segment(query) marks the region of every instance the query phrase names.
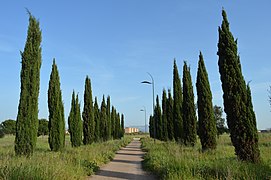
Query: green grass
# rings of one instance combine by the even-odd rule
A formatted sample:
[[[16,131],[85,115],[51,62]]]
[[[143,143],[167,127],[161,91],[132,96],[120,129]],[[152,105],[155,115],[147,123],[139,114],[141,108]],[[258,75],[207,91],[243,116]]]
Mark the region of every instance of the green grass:
[[[61,152],[51,152],[49,148],[47,136],[38,138],[37,146],[34,154],[30,158],[22,157],[15,156],[14,149],[14,136],[6,136],[0,140],[0,179],[45,179],[43,180],[51,179],[85,179],[87,175],[92,175],[102,165],[108,162],[113,159],[115,153],[120,147],[125,146],[131,141],[131,137],[126,137],[121,140],[114,140],[106,142],[100,143],[94,143],[90,145],[84,146],[77,148],[72,148],[69,142],[69,136],[66,137],[66,145],[65,149]]]
[[[155,145],[153,140],[149,138],[142,139],[142,143],[143,149],[147,152],[144,158],[143,166],[146,170],[151,171],[158,175],[162,179],[234,179],[257,179],[262,180],[267,179],[271,179],[271,134],[260,134],[260,148],[262,160],[260,164],[254,164],[238,161],[234,153],[234,148],[231,144],[229,136],[225,134],[218,139],[218,146],[216,150],[202,153],[199,141],[195,147],[185,147],[173,142],[165,142],[157,141],[157,139]]]

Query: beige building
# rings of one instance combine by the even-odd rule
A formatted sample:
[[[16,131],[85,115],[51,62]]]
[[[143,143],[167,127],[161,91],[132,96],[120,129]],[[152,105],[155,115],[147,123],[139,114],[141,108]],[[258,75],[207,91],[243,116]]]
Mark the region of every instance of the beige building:
[[[139,132],[139,129],[138,128],[126,127],[125,129],[125,133],[134,133]]]

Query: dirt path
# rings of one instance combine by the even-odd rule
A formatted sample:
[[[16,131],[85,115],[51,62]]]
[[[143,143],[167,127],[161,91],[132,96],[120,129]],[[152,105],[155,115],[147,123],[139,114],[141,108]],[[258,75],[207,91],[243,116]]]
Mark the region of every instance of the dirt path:
[[[141,149],[141,143],[139,138],[134,138],[134,140],[128,145],[117,152],[114,159],[99,170],[96,174],[96,175],[90,177],[89,179],[94,179],[92,180],[99,179],[133,179],[148,180],[152,180],[156,179],[153,175],[146,173],[148,172],[143,171],[142,167],[141,162],[143,159],[144,152]]]

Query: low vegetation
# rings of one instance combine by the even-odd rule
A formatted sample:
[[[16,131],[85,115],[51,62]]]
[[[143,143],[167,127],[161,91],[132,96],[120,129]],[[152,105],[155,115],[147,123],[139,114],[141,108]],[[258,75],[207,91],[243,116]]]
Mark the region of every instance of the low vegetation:
[[[222,135],[218,140],[217,149],[213,151],[202,152],[200,143],[198,139],[196,146],[194,147],[188,147],[182,146],[174,142],[163,142],[158,140],[154,143],[153,139],[147,138],[142,138],[143,148],[147,152],[144,158],[143,166],[145,170],[151,171],[158,175],[162,179],[262,179],[267,179],[271,178],[271,134],[259,134],[259,146],[261,153],[261,161],[259,164],[255,164],[247,162],[238,161],[234,153],[234,148],[231,143],[230,139],[228,135]]]
[[[113,140],[105,142],[99,143],[93,143],[90,145],[83,146],[76,148],[72,148],[70,144],[69,138],[70,137],[66,136],[66,147],[63,151],[57,152],[51,152],[48,143],[48,136],[44,136],[38,137],[37,146],[35,151],[32,156],[28,158],[23,156],[16,156],[14,150],[14,136],[6,136],[0,140],[0,179],[62,179],[85,179],[87,175],[91,175],[98,170],[100,166],[110,161],[114,157],[115,153],[120,147],[125,146],[130,142],[132,137],[126,137],[121,140]]]

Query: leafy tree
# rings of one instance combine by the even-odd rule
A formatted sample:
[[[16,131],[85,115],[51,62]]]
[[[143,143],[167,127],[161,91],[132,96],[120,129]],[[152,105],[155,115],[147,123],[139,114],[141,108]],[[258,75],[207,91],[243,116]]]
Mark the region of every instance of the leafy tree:
[[[167,114],[168,116],[167,110],[168,112],[167,105],[168,105],[167,102],[167,93],[165,89],[163,89],[162,100],[162,113],[163,111],[162,116],[162,140],[168,140],[168,119]]]
[[[94,131],[94,141],[97,142],[99,141],[101,137],[100,132],[101,131],[100,126],[100,113],[97,100],[97,97],[95,97],[94,110],[94,119],[95,123],[94,121],[95,126]]]
[[[58,70],[54,58],[53,62],[52,69],[49,82],[48,95],[48,99],[49,119],[49,125],[48,123],[49,132],[48,143],[49,141],[50,149],[53,151],[58,151],[64,148],[65,144],[65,122],[64,111],[64,107],[62,99],[62,93],[60,87],[60,79]]]
[[[4,121],[3,120],[2,125],[3,133],[6,134],[11,134],[15,135],[16,133],[16,121],[14,120],[9,119]]]
[[[82,122],[81,118],[80,107],[78,98],[78,94],[75,99],[75,92],[73,91],[72,97],[70,115],[69,113],[68,121],[70,136],[71,143],[72,147],[79,147],[82,143]]]
[[[100,131],[101,139],[104,141],[108,140],[107,139],[106,135],[107,117],[107,107],[106,105],[104,95],[103,98],[100,109]]]
[[[44,136],[49,134],[49,130],[48,125],[49,125],[49,121],[45,119],[39,119],[38,135],[38,136],[42,136],[40,135]]]
[[[154,138],[154,123],[153,116],[150,116],[149,119],[149,129],[150,137],[153,138]]]
[[[190,146],[194,146],[196,142],[196,117],[195,107],[194,100],[194,96],[192,83],[190,71],[190,68],[187,67],[187,63],[185,62],[184,61],[183,72],[183,119],[184,139],[184,144]]]
[[[224,104],[224,109],[227,116],[227,123],[230,131],[232,144],[234,145],[236,154],[239,159],[245,161],[256,163],[260,161],[260,152],[258,146],[258,135],[255,116],[252,105],[251,98],[250,88],[246,84],[242,72],[240,58],[238,54],[237,47],[237,42],[230,31],[229,23],[227,17],[226,11],[222,10],[223,21],[221,26],[218,30],[219,34],[218,50],[217,54],[219,57],[218,63],[219,67],[220,77],[222,84]]]
[[[4,138],[5,134],[4,131],[3,126],[4,125],[0,124],[0,138]]]
[[[29,17],[29,23],[26,43],[24,48],[24,52],[21,52],[22,62],[21,61],[22,66],[21,73],[21,88],[16,125],[15,150],[15,155],[22,155],[29,156],[33,154],[33,151],[36,145],[38,128],[38,101],[40,81],[41,54],[41,42],[42,38],[38,20],[28,11]]]
[[[183,94],[181,85],[181,81],[179,76],[176,60],[174,60],[173,73],[173,111],[174,133],[174,137],[176,141],[180,141],[183,142],[183,111],[182,107],[183,99]]]
[[[224,133],[227,132],[227,128],[225,126],[225,119],[222,117],[223,111],[222,107],[215,105],[213,109],[214,109],[214,117],[216,122],[217,134],[218,137]]]
[[[167,108],[167,126],[168,136],[169,140],[173,140],[174,138],[174,129],[173,114],[173,101],[170,89],[168,91],[167,107],[166,110]]]
[[[200,52],[198,65],[197,80],[196,84],[197,90],[198,99],[197,103],[198,107],[199,129],[199,135],[203,151],[210,149],[215,149],[216,147],[216,121],[215,121],[213,108],[212,101],[212,95],[208,78],[208,74],[206,69],[205,66],[202,53]]]
[[[84,136],[83,141],[84,145],[91,144],[94,140],[94,130],[95,126],[94,119],[94,113],[92,97],[92,91],[90,78],[87,75],[85,82],[84,101],[84,106],[82,114],[83,120],[83,134]]]

